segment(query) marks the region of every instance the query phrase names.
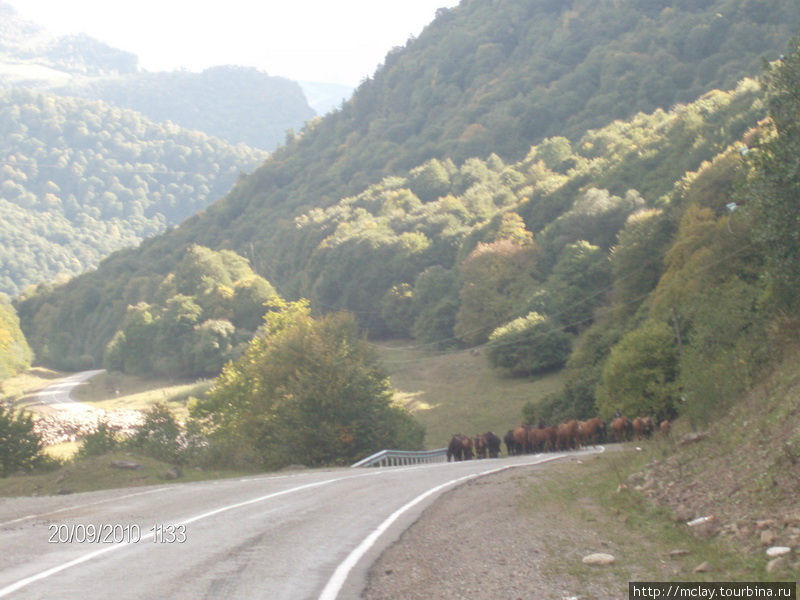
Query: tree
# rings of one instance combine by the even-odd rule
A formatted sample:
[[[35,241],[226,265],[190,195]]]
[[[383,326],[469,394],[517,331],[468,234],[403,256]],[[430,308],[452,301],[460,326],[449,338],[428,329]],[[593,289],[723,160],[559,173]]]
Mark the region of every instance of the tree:
[[[7,300],[4,295],[0,293],[0,381],[14,375],[30,366],[33,355],[20,328],[18,317],[13,307]]]
[[[390,333],[395,336],[406,337],[410,335],[414,322],[414,300],[412,287],[406,283],[401,283],[391,287],[385,294],[381,302],[381,311],[380,315]]]
[[[663,256],[671,241],[672,226],[660,210],[646,210],[631,214],[624,227],[618,234],[617,243],[611,250],[610,258],[613,277],[613,303],[624,313],[633,313],[641,302],[656,285],[663,269]]]
[[[780,308],[790,311],[800,309],[800,38],[794,38],[789,55],[769,66],[764,78],[767,84],[769,112],[774,129],[758,147],[747,155],[750,171],[747,184],[741,197],[754,219],[753,230],[754,238],[760,243],[766,256],[766,275],[772,298]]]
[[[617,410],[628,416],[655,415],[660,419],[674,416],[678,397],[678,350],[673,331],[669,325],[660,321],[651,320],[627,334],[612,349],[610,355],[603,368],[602,379],[597,392],[598,410],[604,418],[608,418]]]
[[[473,345],[485,342],[492,331],[505,322],[521,313],[525,314],[537,283],[534,277],[539,249],[533,244],[520,245],[509,239],[501,239],[490,244],[480,243],[461,264],[462,286],[460,292],[460,305],[454,330],[456,336],[467,344]]]
[[[157,403],[144,412],[144,422],[138,427],[130,440],[129,445],[156,459],[173,462],[181,462],[182,431],[180,426],[171,410],[165,404]]]
[[[436,264],[419,274],[415,281],[413,293],[414,309],[416,316],[413,326],[412,332],[415,339],[425,342],[433,342],[442,344],[453,341],[453,329],[458,308],[458,299],[459,287],[458,274],[453,270],[448,270]]]
[[[685,397],[685,404],[680,411],[688,417],[693,426],[708,422],[729,406],[743,391],[752,385],[764,364],[774,360],[780,349],[766,337],[764,320],[758,311],[759,299],[763,292],[761,288],[734,277],[724,283],[710,286],[698,292],[691,300],[691,319],[684,340],[680,362],[680,380]]]
[[[449,192],[450,184],[450,176],[445,166],[439,161],[434,159],[421,166],[411,170],[409,177],[409,186],[411,190],[418,198],[424,202],[432,202],[445,195]]]
[[[408,413],[393,405],[389,381],[365,338],[359,334],[354,317],[345,313],[332,313],[318,319],[312,318],[307,301],[288,303],[277,300],[265,318],[264,335],[255,337],[241,358],[225,367],[206,399],[199,403],[192,413],[208,423],[212,443],[237,446],[243,456],[250,456],[266,468],[276,468],[292,463],[311,465],[342,464],[354,461],[381,448],[402,443],[411,449],[421,446],[423,433]]]
[[[189,369],[192,374],[198,374],[206,376],[215,376],[220,372],[224,364],[232,357],[235,328],[228,320],[210,319],[194,327],[191,337],[191,345],[188,353]]]
[[[176,272],[167,274],[155,287],[152,304],[141,302],[128,308],[128,313],[120,328],[106,347],[104,361],[107,368],[141,375],[154,373],[174,377],[217,375],[223,364],[231,359],[235,344],[250,338],[260,323],[268,302],[277,296],[273,287],[262,277],[255,275],[245,259],[229,251],[214,252],[196,245],[188,249]]]
[[[552,303],[553,312],[559,316],[559,320],[570,328],[577,329],[591,321],[594,310],[606,301],[608,295],[604,290],[609,286],[611,278],[609,258],[606,251],[585,241],[581,240],[566,247],[561,254],[550,276],[545,284],[545,288]]]
[[[151,311],[151,306],[146,303],[140,303],[135,306],[129,306],[127,314],[121,328],[117,332],[107,346],[104,361],[106,368],[139,375],[149,373],[153,368],[153,353],[154,341],[157,330]]]

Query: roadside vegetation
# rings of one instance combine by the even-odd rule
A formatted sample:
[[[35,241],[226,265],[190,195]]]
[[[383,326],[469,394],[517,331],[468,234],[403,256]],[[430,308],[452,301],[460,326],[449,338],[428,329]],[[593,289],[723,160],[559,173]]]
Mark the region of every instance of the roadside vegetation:
[[[19,319],[13,307],[4,294],[0,293],[0,385],[8,378],[28,368],[33,358],[33,354],[20,327]]]
[[[220,377],[211,384],[201,382],[187,386],[174,400],[180,403],[180,414],[159,400],[141,412],[141,418],[120,424],[110,418],[111,412],[80,414],[77,420],[93,422],[70,426],[72,434],[80,433],[78,450],[71,459],[59,459],[57,453],[45,453],[42,433],[35,430],[33,416],[10,404],[0,412],[0,477],[58,468],[94,457],[120,451],[147,456],[174,465],[179,472],[188,467],[273,470],[292,465],[317,466],[350,464],[380,447],[422,448],[424,430],[401,404],[395,402],[388,378],[371,347],[350,314],[335,313],[316,318],[311,315],[307,302],[288,303],[274,298],[261,330],[238,360],[229,362]],[[82,393],[85,399],[109,394],[111,387],[132,379],[112,371]],[[154,398],[152,391],[120,399],[115,386],[112,399],[104,403],[117,408]],[[58,418],[51,414],[40,416],[40,420]]]

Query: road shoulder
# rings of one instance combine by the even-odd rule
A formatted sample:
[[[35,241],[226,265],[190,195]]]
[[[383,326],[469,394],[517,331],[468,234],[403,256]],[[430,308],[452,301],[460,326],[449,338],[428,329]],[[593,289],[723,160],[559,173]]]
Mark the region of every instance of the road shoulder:
[[[466,483],[440,497],[371,567],[363,597],[369,600],[436,600],[502,598],[517,599],[562,598],[599,599],[627,597],[628,581],[701,580],[740,580],[757,575],[747,569],[747,558],[712,541],[695,537],[684,524],[673,521],[667,511],[654,506],[624,484],[628,471],[638,463],[626,453],[615,452],[597,457],[576,457],[547,465],[509,471]],[[616,560],[611,566],[584,565],[583,558],[592,553],[611,554]],[[697,573],[694,568],[704,562],[711,563],[711,572]]]

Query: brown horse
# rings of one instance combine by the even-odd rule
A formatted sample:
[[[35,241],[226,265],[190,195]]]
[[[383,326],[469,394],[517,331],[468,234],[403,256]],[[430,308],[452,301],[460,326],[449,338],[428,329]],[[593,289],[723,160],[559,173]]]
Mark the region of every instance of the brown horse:
[[[492,432],[488,431],[483,435],[486,441],[488,453],[490,458],[498,458],[500,453],[501,445],[501,441],[499,437]]]
[[[485,434],[479,434],[475,436],[473,441],[476,458],[483,459],[487,457],[488,449],[488,445],[487,440]]]
[[[469,460],[474,457],[473,450],[472,440],[467,436],[463,436],[462,438],[463,460]]]
[[[579,425],[577,420],[573,419],[559,425],[557,429],[557,438],[556,445],[559,450],[567,450],[575,448],[578,442],[577,438]]]
[[[448,463],[452,460],[457,461],[468,460],[473,458],[472,441],[468,436],[461,434],[454,434],[448,446],[447,455]]]
[[[543,433],[544,441],[543,451],[547,452],[556,450],[557,436],[557,426],[550,426],[542,429]]]
[[[635,440],[642,440],[650,437],[654,429],[654,423],[652,417],[636,417],[632,423],[633,434]]]
[[[508,456],[512,456],[517,454],[516,450],[516,446],[514,440],[513,430],[508,430],[504,437],[504,442],[506,446]]]
[[[590,444],[595,446],[605,438],[606,426],[605,422],[598,416],[588,420],[588,421],[581,423],[580,433],[580,437],[582,445],[586,446]]]
[[[671,422],[668,420],[664,420],[659,424],[659,429],[661,433],[664,437],[669,437],[671,428]]]
[[[528,445],[528,434],[529,426],[526,424],[522,424],[513,429],[513,437],[517,455],[518,454],[527,453],[531,452]]]
[[[624,416],[615,417],[611,424],[612,433],[616,442],[621,442],[626,441],[629,439],[632,432],[632,422]]]
[[[528,446],[531,452],[540,452],[544,451],[546,438],[545,430],[542,428],[535,428],[531,427],[528,432]]]

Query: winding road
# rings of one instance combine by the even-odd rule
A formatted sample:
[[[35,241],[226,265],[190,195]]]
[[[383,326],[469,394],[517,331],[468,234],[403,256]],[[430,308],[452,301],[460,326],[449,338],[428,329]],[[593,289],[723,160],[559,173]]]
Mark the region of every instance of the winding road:
[[[75,388],[104,371],[104,369],[97,370],[83,371],[63,378],[41,390],[36,395],[42,404],[59,410],[83,411],[92,409],[92,408],[72,398],[71,393]]]
[[[158,599],[313,599],[326,600],[359,598],[369,566],[439,495],[469,479],[512,468],[529,470],[570,455],[600,452],[601,448],[568,453],[376,469],[324,469],[202,482],[112,490],[63,496],[0,499],[0,597],[32,599],[71,598]],[[92,531],[102,533],[107,538],[92,542]]]

